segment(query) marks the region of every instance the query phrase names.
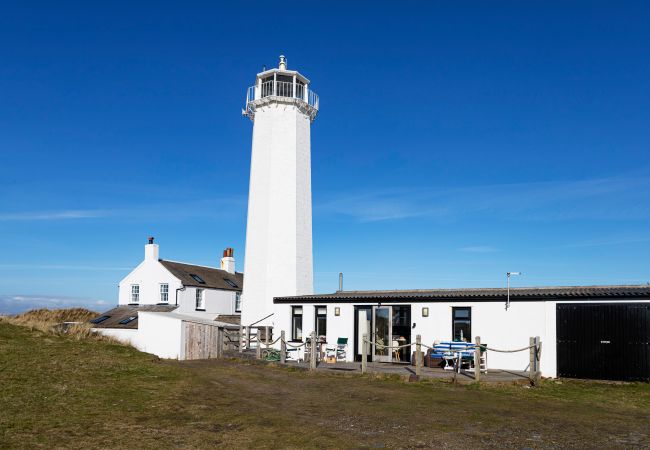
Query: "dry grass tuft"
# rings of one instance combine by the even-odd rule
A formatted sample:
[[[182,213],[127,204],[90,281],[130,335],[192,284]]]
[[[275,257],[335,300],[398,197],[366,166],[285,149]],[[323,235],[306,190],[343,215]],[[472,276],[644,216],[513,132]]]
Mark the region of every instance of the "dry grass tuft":
[[[92,332],[89,321],[100,314],[83,308],[53,309],[42,308],[11,316],[7,316],[1,317],[1,320],[9,323],[52,334],[72,336],[77,339],[114,340]]]
[[[84,308],[50,309],[45,308],[28,311],[14,316],[13,317],[19,321],[32,321],[49,323],[54,324],[65,322],[86,322],[98,316],[98,313]]]

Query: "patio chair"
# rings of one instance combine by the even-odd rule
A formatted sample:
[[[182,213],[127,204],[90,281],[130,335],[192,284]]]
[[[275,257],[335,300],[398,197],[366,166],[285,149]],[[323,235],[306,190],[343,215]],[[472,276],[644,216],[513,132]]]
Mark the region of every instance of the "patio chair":
[[[326,353],[327,357],[335,357],[336,361],[342,360],[345,361],[347,357],[347,348],[348,338],[340,337],[337,340],[336,347],[330,348],[326,348]]]
[[[399,341],[397,340],[393,340],[392,343],[392,349],[393,357],[396,362],[400,362],[401,360],[400,356]]]
[[[289,361],[302,362],[300,361],[304,360],[303,355],[300,348],[287,348],[286,353],[286,360]]]

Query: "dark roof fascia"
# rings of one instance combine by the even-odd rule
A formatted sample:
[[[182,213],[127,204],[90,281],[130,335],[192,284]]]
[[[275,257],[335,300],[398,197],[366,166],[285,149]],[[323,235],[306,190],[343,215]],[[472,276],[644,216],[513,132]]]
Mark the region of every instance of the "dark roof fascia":
[[[471,302],[486,303],[502,303],[508,300],[506,297],[501,298],[493,297],[461,297],[439,298],[427,298],[419,297],[415,298],[395,297],[357,298],[328,298],[285,297],[281,298],[274,298],[274,304],[332,304],[336,303],[345,304],[370,304],[432,303],[467,303]],[[564,296],[560,297],[542,297],[510,298],[510,303],[523,302],[576,302],[583,301],[622,302],[634,300],[645,300],[650,301],[650,296],[598,297],[600,296],[583,296],[571,297]]]
[[[508,299],[504,288],[491,292],[473,293],[472,289],[460,290],[449,290],[447,294],[439,292],[411,291],[343,292],[329,294],[274,298],[274,303],[279,304],[302,303],[365,303],[369,304],[390,302],[394,303],[469,302],[504,302]],[[510,291],[510,302],[557,301],[578,301],[582,300],[591,301],[595,300],[612,301],[650,300],[650,286],[634,286],[630,287],[613,286],[609,287],[595,287],[591,289],[583,287],[565,287],[552,290],[546,289],[524,288],[525,292]]]

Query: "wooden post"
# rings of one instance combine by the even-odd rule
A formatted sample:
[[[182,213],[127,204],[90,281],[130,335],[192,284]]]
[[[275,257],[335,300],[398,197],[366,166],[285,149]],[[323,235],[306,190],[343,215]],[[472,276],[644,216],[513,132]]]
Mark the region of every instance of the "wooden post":
[[[251,327],[244,327],[246,331],[246,349],[247,351],[250,347],[251,349]]]
[[[480,382],[481,372],[481,352],[480,343],[481,341],[479,336],[476,336],[475,341],[476,346],[474,353],[474,370],[475,380],[477,383]]]
[[[281,349],[280,360],[281,364],[285,364],[286,362],[286,350],[287,350],[285,338],[285,332],[283,329],[281,332],[281,337],[280,341],[281,345]]]
[[[534,383],[535,365],[535,338],[530,336],[529,341],[529,379],[531,383]]]
[[[535,341],[535,382],[539,382],[541,379],[541,344],[542,346],[541,340],[539,336],[535,336]]]
[[[421,335],[418,334],[416,337],[416,350],[415,354],[416,360],[416,375],[418,378],[421,376],[422,366],[423,358],[422,360],[421,343]]]
[[[242,353],[244,348],[244,327],[240,325],[239,334],[239,352]]]
[[[216,358],[221,358],[223,354],[223,328],[221,327],[217,327],[217,333]]]
[[[259,339],[259,328],[258,330],[257,340],[256,351],[256,357],[257,359],[261,359],[262,355],[262,344]]]
[[[314,330],[311,334],[311,339],[310,366],[310,370],[315,370],[317,366],[317,353],[316,344],[317,346],[316,338],[316,334]]]
[[[268,346],[270,341],[269,330],[269,326],[265,326],[265,343],[268,349]]]
[[[361,374],[365,374],[367,370],[367,365],[368,345],[368,341],[367,343],[368,336],[367,334],[363,334],[362,339],[362,353],[361,370]]]

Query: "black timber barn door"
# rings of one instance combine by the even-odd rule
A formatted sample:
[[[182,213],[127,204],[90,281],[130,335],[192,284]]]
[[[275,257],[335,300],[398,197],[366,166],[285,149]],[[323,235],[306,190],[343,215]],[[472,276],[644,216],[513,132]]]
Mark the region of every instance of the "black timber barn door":
[[[591,379],[628,380],[650,380],[650,303],[602,304],[583,304],[557,304],[556,310],[557,344],[557,360],[558,376]]]

